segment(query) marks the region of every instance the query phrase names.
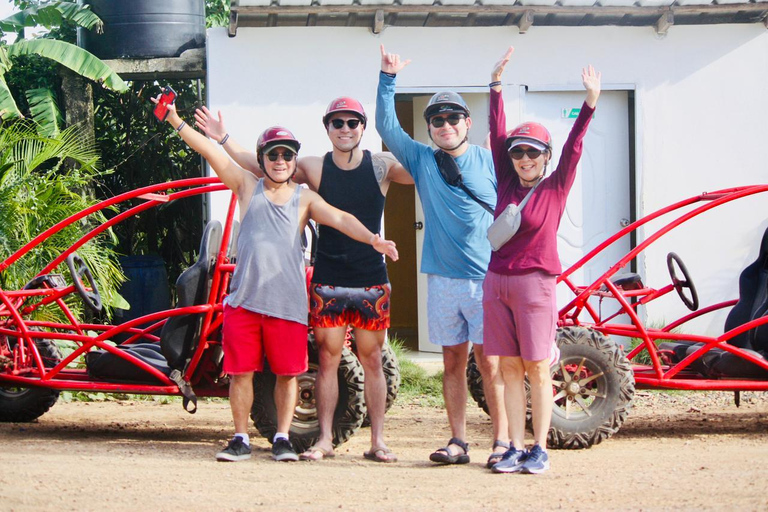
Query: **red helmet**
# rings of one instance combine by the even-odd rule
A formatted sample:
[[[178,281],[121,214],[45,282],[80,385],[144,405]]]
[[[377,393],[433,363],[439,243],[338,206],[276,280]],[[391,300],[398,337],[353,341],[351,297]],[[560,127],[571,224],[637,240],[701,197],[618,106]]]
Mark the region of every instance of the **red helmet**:
[[[257,154],[265,153],[265,148],[278,145],[282,145],[292,150],[298,154],[301,145],[294,135],[286,128],[279,126],[272,126],[263,131],[259,137],[257,143]]]
[[[333,100],[328,106],[325,114],[323,118],[323,123],[327,130],[329,122],[331,116],[336,113],[345,112],[351,113],[359,117],[365,127],[367,123],[367,117],[361,103],[355,99],[350,97],[340,97]]]
[[[507,132],[505,143],[505,147],[509,149],[511,144],[517,139],[526,139],[544,145],[547,150],[551,150],[552,140],[549,131],[541,124],[533,122],[527,122],[519,125],[513,129]]]

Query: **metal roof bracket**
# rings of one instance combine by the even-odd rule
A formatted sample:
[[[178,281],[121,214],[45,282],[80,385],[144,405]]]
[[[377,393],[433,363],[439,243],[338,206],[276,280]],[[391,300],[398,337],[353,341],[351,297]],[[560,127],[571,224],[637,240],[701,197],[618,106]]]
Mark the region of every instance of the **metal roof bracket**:
[[[238,11],[233,8],[230,12],[230,16],[228,32],[229,37],[235,37],[236,35],[238,24]]]
[[[385,18],[384,11],[381,9],[375,11],[374,21],[373,25],[372,30],[374,34],[379,34],[383,31],[384,27],[384,22]]]
[[[533,24],[534,20],[534,10],[527,10],[523,12],[523,13],[517,23],[519,29],[519,33],[522,34],[526,33]]]
[[[661,15],[657,21],[654,26],[656,33],[661,36],[665,36],[670,28],[674,23],[674,15],[671,11],[667,11]]]

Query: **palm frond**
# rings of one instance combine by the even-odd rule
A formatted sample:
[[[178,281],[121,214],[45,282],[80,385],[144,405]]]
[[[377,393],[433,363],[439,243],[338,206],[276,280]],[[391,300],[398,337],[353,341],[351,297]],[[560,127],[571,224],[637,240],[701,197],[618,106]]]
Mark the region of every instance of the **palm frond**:
[[[127,84],[110,68],[100,60],[89,52],[72,44],[62,41],[50,39],[36,39],[19,41],[5,48],[9,57],[24,55],[39,55],[55,61],[82,76],[100,83],[109,89],[119,92],[124,92],[128,90]]]
[[[5,33],[12,32],[18,32],[26,27],[43,26],[49,29],[55,26],[59,26],[65,20],[87,29],[95,29],[100,33],[103,28],[103,24],[99,17],[91,11],[89,5],[80,5],[76,2],[57,1],[41,6],[31,6],[0,21],[0,31]]]
[[[24,117],[19,110],[11,92],[8,87],[4,77],[0,73],[0,118],[6,120],[16,118],[22,118]]]
[[[28,89],[25,94],[33,120],[37,123],[39,133],[44,136],[49,137],[58,134],[63,121],[61,113],[56,102],[56,98],[51,90],[46,88]]]

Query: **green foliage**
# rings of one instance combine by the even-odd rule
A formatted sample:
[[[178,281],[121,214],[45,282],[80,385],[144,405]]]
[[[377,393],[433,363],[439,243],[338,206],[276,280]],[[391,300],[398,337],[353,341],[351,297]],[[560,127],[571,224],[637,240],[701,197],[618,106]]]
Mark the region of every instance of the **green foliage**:
[[[229,25],[230,4],[230,0],[206,0],[205,4],[206,18],[206,24],[207,28],[227,26]]]
[[[124,92],[128,90],[127,85],[116,73],[99,59],[90,53],[68,42],[49,39],[22,40],[6,48],[7,56],[12,57],[23,55],[38,55],[52,60],[70,69],[79,75],[102,84],[106,88],[119,92]]]
[[[49,137],[54,135],[59,132],[63,124],[63,120],[60,112],[56,104],[56,100],[52,91],[47,88],[28,89],[25,94],[32,117],[37,120],[40,126],[39,131],[41,135]]]
[[[99,194],[106,198],[144,186],[174,180],[201,176],[201,160],[166,123],[159,123],[152,113],[153,105],[149,98],[160,93],[160,85],[155,82],[129,82],[129,94],[118,95],[103,89],[94,91],[95,115],[95,130],[104,165],[114,171],[101,179]],[[164,204],[127,219],[115,226],[119,252],[128,255],[153,254],[161,256],[166,263],[170,282],[174,282],[179,273],[194,262],[202,233],[202,200],[199,196]],[[194,110],[198,103],[196,81],[168,81],[161,85],[170,85],[178,94],[176,102],[180,115],[191,123]]]
[[[0,128],[0,236],[0,261],[5,259],[46,229],[98,202],[90,191],[97,179],[106,175],[98,169],[99,160],[93,145],[88,143],[78,127],[70,127],[54,137],[41,136],[30,122],[18,122],[7,128]],[[47,265],[86,233],[106,220],[103,215],[95,214],[48,237],[35,248],[0,274],[0,287],[7,290],[21,288]],[[107,309],[113,303],[117,288],[124,279],[112,248],[114,241],[113,235],[108,231],[78,249],[78,253],[89,266],[100,289]],[[59,272],[69,277],[66,266],[62,265]],[[56,315],[57,309],[51,308],[47,314]],[[81,304],[76,300],[73,304],[78,310]]]
[[[16,2],[16,6],[22,10],[5,19],[0,21],[0,30],[4,33],[21,33],[25,27],[32,27],[41,26],[50,30],[56,28],[69,21],[79,26],[89,29],[94,29],[101,33],[103,22],[91,11],[89,5],[80,5],[76,2],[56,1],[47,1],[43,2],[33,1]]]
[[[444,407],[444,400],[442,392],[442,372],[430,376],[426,370],[409,359],[408,352],[404,347],[404,342],[395,338],[390,338],[388,342],[392,348],[400,366],[401,384],[398,396],[399,400],[435,407]]]
[[[633,364],[651,365],[652,361],[648,350],[644,348],[631,360]],[[642,338],[631,338],[630,343],[630,347],[627,353],[643,343]],[[652,329],[662,329],[666,324],[662,321],[656,321],[651,323],[645,328]],[[656,346],[664,342],[674,342],[674,340],[662,339],[658,339],[654,341]],[[673,329],[669,332],[676,334],[681,333],[681,329]]]
[[[50,34],[28,41],[20,37],[11,45],[0,45],[0,117],[6,121],[24,117],[24,113],[30,113],[41,126],[41,133],[48,135],[57,131],[55,121],[60,116],[53,91],[43,105],[36,104],[36,108],[27,110],[16,103],[28,89],[47,88],[58,84],[55,69],[43,74],[44,82],[31,87],[23,81],[21,91],[13,89],[10,83],[14,80],[7,77],[19,58],[30,57],[48,59],[72,70],[83,77],[99,82],[105,87],[120,92],[127,90],[127,86],[118,75],[96,57],[73,44],[76,26],[101,30],[101,21],[86,5],[80,5],[74,2],[48,1],[25,1],[15,0],[15,4],[22,11],[0,21],[0,38],[10,31],[22,37],[24,27],[43,26],[51,30]],[[36,98],[42,97],[37,93]]]

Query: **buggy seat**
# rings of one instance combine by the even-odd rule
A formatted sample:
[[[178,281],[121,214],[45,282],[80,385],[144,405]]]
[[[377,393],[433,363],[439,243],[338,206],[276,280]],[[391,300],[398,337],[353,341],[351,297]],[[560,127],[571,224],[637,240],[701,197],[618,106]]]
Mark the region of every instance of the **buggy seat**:
[[[169,376],[174,369],[182,371],[194,352],[199,338],[204,313],[169,317],[160,332],[160,343],[140,343],[117,346],[165,374]],[[222,227],[220,222],[213,220],[206,225],[202,238],[197,261],[180,275],[176,282],[177,298],[176,308],[205,304],[210,291],[211,272],[221,245],[222,237]],[[156,379],[130,362],[104,350],[94,350],[85,355],[86,365],[89,375],[96,379],[121,382],[156,383]]]

